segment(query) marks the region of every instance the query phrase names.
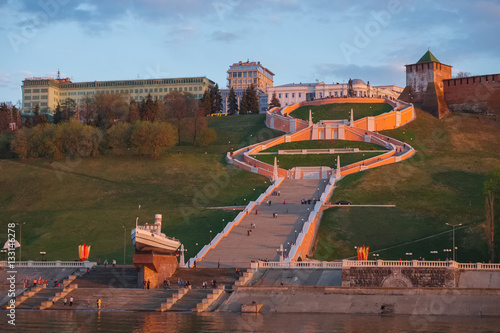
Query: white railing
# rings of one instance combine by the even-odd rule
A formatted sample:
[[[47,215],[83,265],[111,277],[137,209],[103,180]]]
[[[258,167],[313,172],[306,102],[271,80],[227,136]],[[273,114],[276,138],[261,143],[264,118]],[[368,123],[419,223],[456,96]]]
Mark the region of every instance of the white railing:
[[[252,263],[252,268],[284,268],[282,269],[293,268],[324,269],[333,268],[337,269],[340,268],[363,267],[369,268],[374,267],[394,268],[399,267],[451,268],[465,270],[500,270],[500,264],[468,263],[460,263],[453,261],[419,261],[415,260],[409,261],[398,261],[368,260],[364,261],[358,260],[341,260],[343,261],[327,262],[316,261],[312,262],[299,262],[293,261],[285,262],[266,262],[260,261]]]
[[[84,262],[78,261],[19,261],[13,263],[14,267],[19,267],[28,268],[32,267],[43,268],[61,267],[86,268],[90,268],[96,266],[97,264],[96,262],[82,261]],[[8,261],[0,261],[0,268],[10,268]]]

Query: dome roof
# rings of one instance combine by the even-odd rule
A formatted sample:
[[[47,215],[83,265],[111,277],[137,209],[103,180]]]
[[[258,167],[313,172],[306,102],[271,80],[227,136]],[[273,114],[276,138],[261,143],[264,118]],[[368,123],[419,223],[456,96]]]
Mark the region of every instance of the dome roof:
[[[363,80],[359,79],[353,79],[352,82],[352,84],[365,84],[365,82]]]

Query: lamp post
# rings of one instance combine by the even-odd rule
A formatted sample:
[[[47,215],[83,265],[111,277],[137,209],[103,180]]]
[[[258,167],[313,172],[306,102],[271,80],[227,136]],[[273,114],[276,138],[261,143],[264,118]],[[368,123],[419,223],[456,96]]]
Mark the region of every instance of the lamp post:
[[[210,244],[212,240],[212,230],[210,230]]]
[[[379,254],[375,253],[373,253],[374,260],[378,260]]]
[[[6,261],[6,257],[7,249],[4,249],[0,250],[0,251],[3,255],[3,260]]]
[[[45,261],[43,259],[45,254],[46,256],[46,252],[42,251],[43,252],[40,252],[41,257],[41,261]]]
[[[454,225],[447,223],[445,224],[452,227],[453,241],[453,249],[452,247],[453,255],[453,260],[454,262],[456,258],[456,254],[455,239],[455,227],[463,225],[462,224],[462,223]]]
[[[125,266],[126,262],[126,230],[125,226],[122,226],[122,227],[124,230],[124,258],[123,263]]]
[[[406,255],[409,259],[410,260],[411,260],[411,256],[414,254],[410,252],[407,252]]]

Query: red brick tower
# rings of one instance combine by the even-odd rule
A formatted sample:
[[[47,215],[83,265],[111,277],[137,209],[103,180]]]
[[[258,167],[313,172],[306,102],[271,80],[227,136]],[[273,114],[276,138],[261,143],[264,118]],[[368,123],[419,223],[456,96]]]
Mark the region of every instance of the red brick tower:
[[[406,87],[400,97],[402,99],[412,103],[421,104],[422,109],[441,119],[449,111],[444,100],[443,85],[443,79],[451,79],[451,66],[440,63],[438,59],[428,50],[416,64],[406,65]]]

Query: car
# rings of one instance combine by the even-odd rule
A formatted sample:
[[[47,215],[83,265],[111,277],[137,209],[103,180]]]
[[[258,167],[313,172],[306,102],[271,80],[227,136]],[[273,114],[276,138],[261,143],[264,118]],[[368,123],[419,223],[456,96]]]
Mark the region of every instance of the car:
[[[339,205],[352,205],[352,203],[348,201],[344,200],[339,200],[334,204]]]

